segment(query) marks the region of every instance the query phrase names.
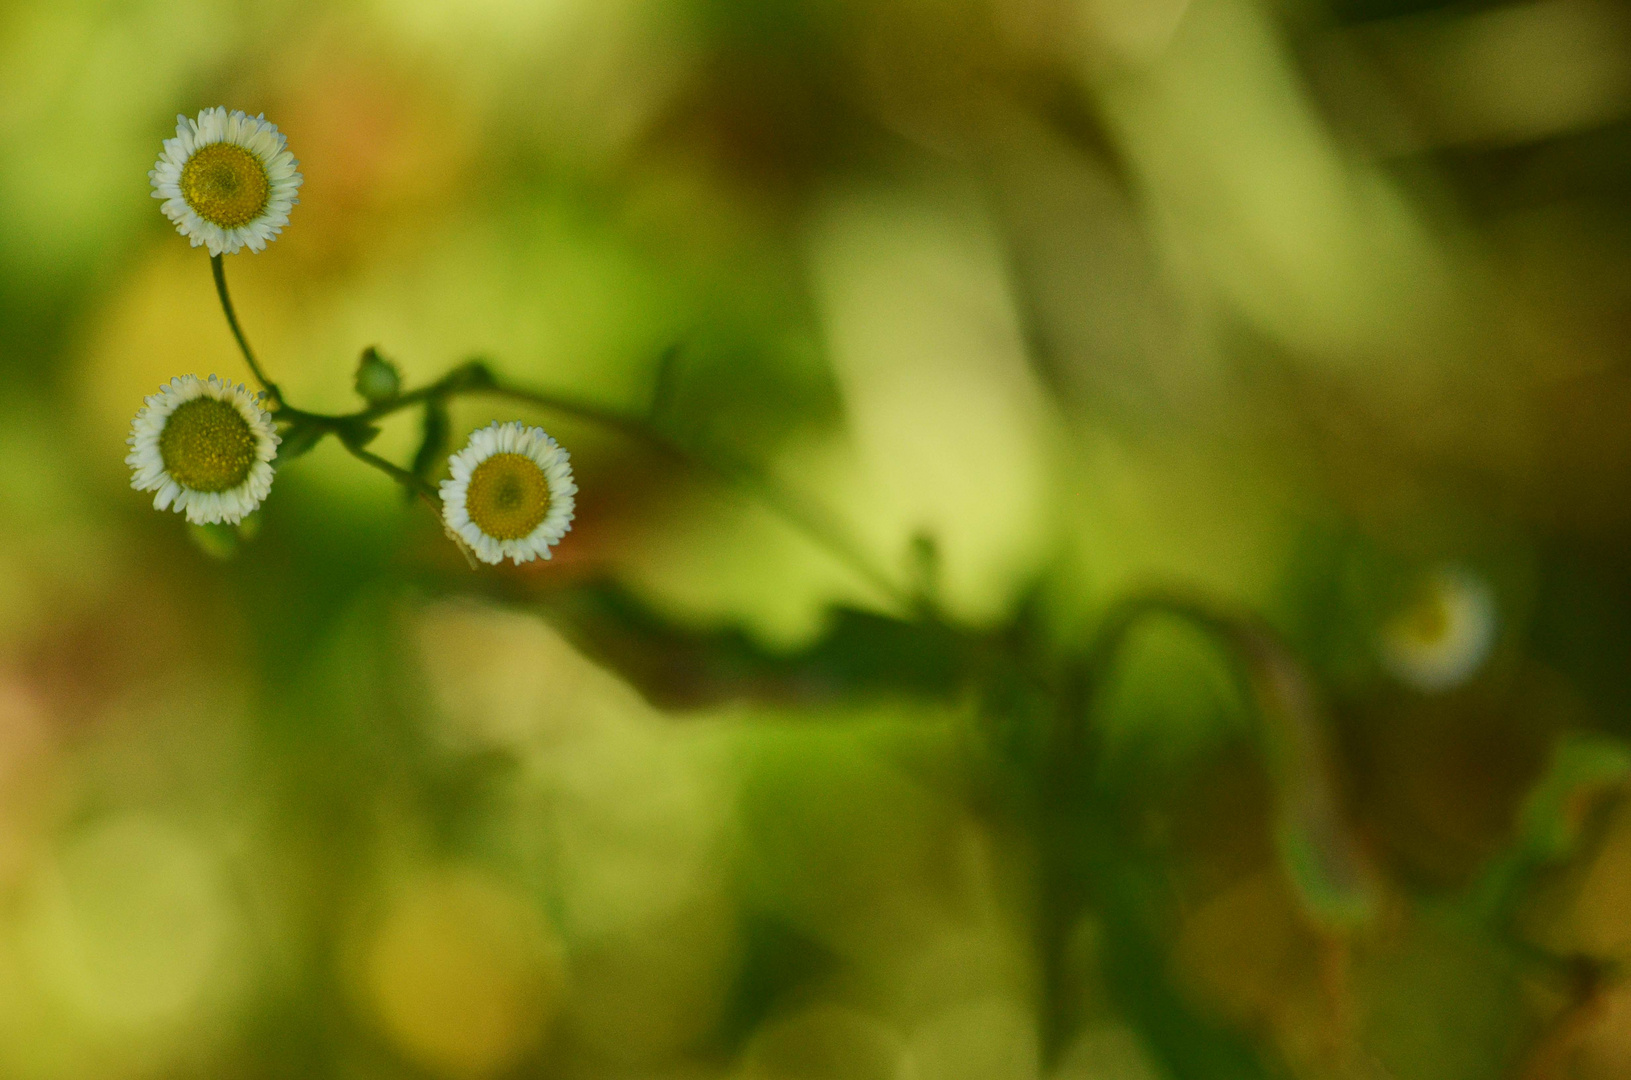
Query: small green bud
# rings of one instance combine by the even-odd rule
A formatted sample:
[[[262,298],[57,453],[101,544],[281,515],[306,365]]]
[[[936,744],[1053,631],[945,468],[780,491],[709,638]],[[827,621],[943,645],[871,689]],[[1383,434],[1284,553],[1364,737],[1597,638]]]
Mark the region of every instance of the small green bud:
[[[371,346],[363,350],[355,376],[355,389],[360,396],[371,403],[380,403],[395,398],[401,390],[401,377],[395,365],[380,355],[375,347]]]

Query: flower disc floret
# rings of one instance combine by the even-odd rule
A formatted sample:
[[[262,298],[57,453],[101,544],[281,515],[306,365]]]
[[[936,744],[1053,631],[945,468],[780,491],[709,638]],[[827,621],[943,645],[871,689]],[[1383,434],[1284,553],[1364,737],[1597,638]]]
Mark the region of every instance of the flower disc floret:
[[[162,153],[150,176],[154,197],[163,200],[162,211],[195,246],[206,245],[212,256],[236,252],[246,246],[257,253],[287,225],[302,177],[281,133],[263,118],[217,107],[203,110],[194,121],[178,115],[176,138],[165,140]]]
[[[485,460],[472,471],[466,491],[466,510],[474,524],[487,535],[503,540],[516,540],[528,537],[547,516],[551,501],[547,478],[542,468],[529,457],[513,453],[500,453]]]
[[[213,397],[201,397],[183,403],[171,414],[159,437],[159,452],[165,468],[180,485],[202,492],[221,492],[237,486],[246,480],[257,458],[255,434],[248,420],[232,405]]]
[[[260,160],[243,147],[228,143],[217,143],[197,149],[182,168],[179,186],[186,203],[205,220],[224,229],[237,228],[248,224],[263,212],[270,197],[270,184]]]
[[[1381,661],[1396,678],[1420,691],[1435,692],[1451,689],[1469,680],[1484,662],[1495,644],[1498,620],[1494,592],[1483,579],[1460,567],[1444,567],[1425,577],[1414,600],[1384,626],[1380,644]]]
[[[154,508],[181,511],[194,524],[236,523],[258,507],[268,493],[274,476],[272,465],[280,441],[270,415],[260,407],[260,394],[211,374],[206,381],[190,375],[174,379],[146,401],[133,420],[126,463],[133,469],[132,487],[141,491],[155,491]]]
[[[473,433],[465,447],[450,458],[450,477],[440,485],[444,522],[484,562],[495,564],[509,557],[516,565],[540,557],[551,558],[551,548],[570,528],[574,516],[576,488],[567,453],[542,429],[513,422],[492,424]]]

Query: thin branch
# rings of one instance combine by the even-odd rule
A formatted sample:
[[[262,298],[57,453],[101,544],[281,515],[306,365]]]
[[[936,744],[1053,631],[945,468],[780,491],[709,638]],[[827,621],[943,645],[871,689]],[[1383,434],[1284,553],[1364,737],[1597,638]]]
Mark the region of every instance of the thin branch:
[[[689,448],[654,429],[647,420],[556,393],[549,393],[501,383],[478,361],[469,362],[440,381],[347,415],[300,414],[339,433],[423,402],[479,394],[496,396],[578,419],[617,433],[660,454],[676,458],[744,490],[811,538],[892,602],[907,610],[914,608],[914,599],[870,558],[826,509],[792,492],[749,463],[714,452],[703,453]]]
[[[340,441],[346,450],[361,461],[383,472],[421,498],[437,512],[441,512],[441,502],[438,490],[427,481],[408,470],[403,469],[384,458],[369,451],[349,439],[341,437]]]
[[[217,293],[227,321],[237,343],[255,378],[265,390],[276,411],[283,411],[284,407],[281,392],[277,385],[268,379],[261,369],[241,328],[231,301],[224,273],[223,256],[214,253],[211,257],[212,272]]]
[[[372,422],[421,403],[444,401],[466,394],[490,394],[576,418],[614,431],[655,451],[675,457],[749,493],[825,549],[895,605],[913,611],[918,602],[888,574],[882,571],[825,508],[784,488],[756,466],[722,454],[697,452],[656,431],[649,418],[632,416],[558,394],[537,391],[499,383],[480,360],[469,361],[436,382],[348,414],[312,413],[285,405],[280,390],[261,369],[237,319],[226,284],[222,257],[211,256],[212,272],[224,314],[248,366],[269,397],[280,421],[311,424],[325,434],[337,434],[352,455],[395,478],[440,508],[436,493],[419,477],[363,449],[361,434]]]
[[[645,420],[558,395],[494,383],[490,386],[473,388],[476,393],[489,393],[583,420],[613,430],[659,453],[673,456],[749,493],[821,546],[903,610],[913,610],[918,603],[901,585],[880,569],[826,509],[786,488],[757,467],[745,461],[714,452],[704,453],[691,449],[653,429]]]
[[[426,480],[411,472],[368,450],[359,443],[341,436],[340,441],[346,450],[359,460],[383,472],[414,493],[425,499],[440,510],[440,499],[438,490]]]

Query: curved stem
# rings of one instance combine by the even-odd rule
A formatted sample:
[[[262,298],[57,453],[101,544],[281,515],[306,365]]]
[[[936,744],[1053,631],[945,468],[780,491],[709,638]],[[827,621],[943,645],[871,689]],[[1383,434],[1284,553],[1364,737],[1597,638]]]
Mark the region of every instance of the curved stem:
[[[252,374],[263,388],[280,422],[312,425],[322,434],[336,434],[350,453],[365,463],[378,468],[440,510],[440,499],[435,489],[416,474],[363,449],[371,433],[370,422],[422,403],[440,402],[467,393],[487,393],[539,407],[605,427],[661,453],[670,454],[748,492],[823,547],[889,600],[910,611],[922,604],[883,572],[825,509],[790,492],[753,465],[730,457],[698,454],[654,429],[648,421],[563,396],[500,384],[479,360],[467,362],[436,382],[349,414],[319,414],[286,405],[279,388],[261,369],[236,316],[225,278],[223,256],[211,255],[212,274],[223,313]]]
[[[669,455],[747,492],[831,554],[891,602],[908,611],[920,607],[919,601],[875,564],[826,509],[790,491],[750,463],[713,452],[701,453],[655,430],[647,420],[556,393],[548,393],[500,383],[479,360],[463,364],[438,381],[349,414],[311,413],[284,405],[277,415],[283,420],[308,423],[340,437],[354,457],[381,470],[430,500],[436,495],[418,476],[362,449],[361,432],[374,421],[415,406],[483,393],[540,408],[605,428],[661,454]]]
[[[212,273],[218,296],[231,331],[253,375],[266,392],[275,411],[283,411],[284,407],[281,393],[276,384],[269,380],[259,366],[238,321],[230,297],[224,273],[223,256],[214,253],[211,257]]]
[[[671,455],[747,492],[829,552],[889,600],[907,610],[917,607],[917,601],[877,566],[827,510],[789,490],[756,467],[744,461],[715,453],[701,454],[652,429],[644,420],[553,394],[496,384],[478,390],[583,420],[613,430],[660,453]]]
[[[1089,714],[1130,634],[1150,616],[1166,615],[1188,622],[1225,647],[1253,716],[1275,792],[1275,827],[1286,871],[1321,934],[1336,942],[1372,912],[1375,873],[1347,823],[1338,794],[1330,726],[1306,673],[1275,633],[1258,616],[1232,611],[1196,596],[1173,590],[1154,590],[1130,596],[1112,608],[1087,646],[1067,668],[1046,753],[1040,765],[1041,819],[1041,909],[1039,946],[1044,986],[1043,1043],[1050,1061],[1062,1050],[1071,1018],[1065,957],[1067,939],[1081,911],[1085,872],[1072,856],[1078,815],[1093,786],[1083,764],[1096,756]],[[1345,1015],[1345,985],[1332,985],[1333,1013]]]
[[[353,413],[330,415],[287,409],[281,414],[316,424],[345,438],[347,432],[415,405],[482,393],[544,409],[610,430],[659,453],[669,455],[748,492],[852,570],[887,599],[905,609],[914,609],[918,601],[877,566],[825,509],[791,492],[750,463],[714,453],[700,453],[655,430],[646,420],[569,397],[501,383],[477,360],[459,367],[439,381]],[[358,447],[347,447],[361,460],[380,468],[405,484],[404,475],[419,479]]]
[[[371,452],[347,439],[340,440],[346,450],[361,461],[383,472],[400,483],[429,504],[439,513],[441,508],[441,501],[437,489],[427,481],[413,473],[398,466],[384,458]]]

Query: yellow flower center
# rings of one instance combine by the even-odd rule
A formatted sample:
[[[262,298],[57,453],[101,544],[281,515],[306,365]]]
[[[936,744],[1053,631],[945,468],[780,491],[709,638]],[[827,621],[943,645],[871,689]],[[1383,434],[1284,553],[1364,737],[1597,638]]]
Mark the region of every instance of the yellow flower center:
[[[180,189],[185,201],[203,219],[222,228],[240,227],[254,220],[266,207],[270,194],[270,183],[261,161],[250,151],[235,144],[222,142],[199,147],[188,159],[181,170]]]
[[[242,414],[232,404],[210,397],[199,397],[183,403],[169,416],[159,438],[159,450],[166,470],[176,482],[189,489],[205,492],[226,491],[244,482],[257,459],[255,434]]]
[[[547,478],[542,468],[528,456],[516,453],[500,453],[487,458],[472,471],[466,493],[466,510],[472,522],[486,535],[499,540],[522,539],[531,534],[546,517],[551,501]]]
[[[1406,644],[1421,648],[1431,647],[1440,643],[1451,631],[1451,614],[1448,598],[1443,595],[1443,590],[1435,587],[1419,598],[1395,623],[1395,632]]]

